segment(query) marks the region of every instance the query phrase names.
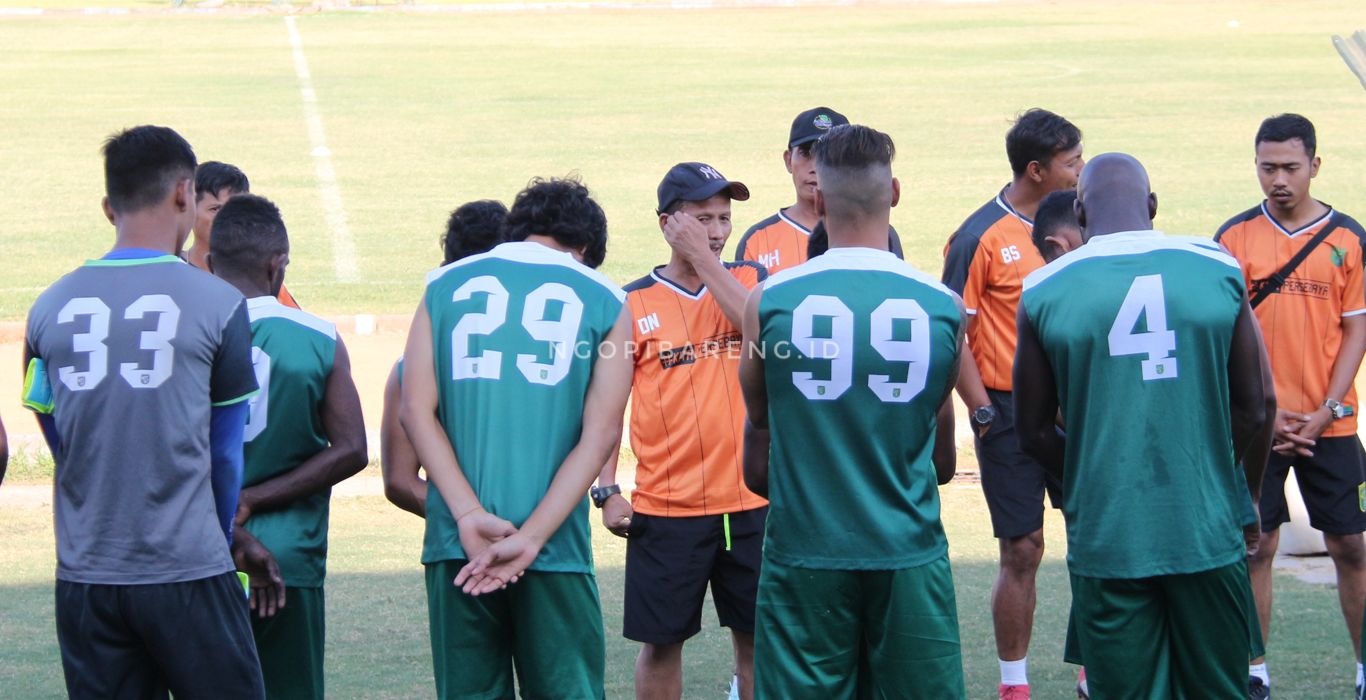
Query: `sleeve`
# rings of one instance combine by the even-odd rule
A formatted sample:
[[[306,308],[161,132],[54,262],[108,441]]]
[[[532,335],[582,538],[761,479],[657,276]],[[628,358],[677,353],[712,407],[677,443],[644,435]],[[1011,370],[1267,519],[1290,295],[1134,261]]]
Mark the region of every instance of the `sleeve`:
[[[210,399],[212,406],[216,407],[244,401],[257,393],[258,388],[251,360],[251,334],[244,301],[239,301],[223,329],[212,367],[210,383]]]
[[[1341,313],[1344,317],[1366,313],[1366,293],[1363,282],[1363,256],[1366,256],[1366,242],[1358,237],[1358,245],[1354,255],[1348,256],[1344,266],[1345,282],[1342,292],[1341,305]]]
[[[894,227],[889,227],[889,251],[893,253],[898,258],[904,260],[904,253],[899,235]]]
[[[748,242],[753,235],[759,228],[759,223],[748,229],[741,237],[737,244],[734,262],[738,263],[753,260],[748,255]]]
[[[729,266],[731,274],[748,290],[752,290],[768,277],[767,271],[763,266],[751,261],[745,261],[740,263],[736,263]]]
[[[988,263],[984,256],[978,254],[980,247],[980,236],[965,234],[960,231],[951,238],[946,248],[944,268],[942,282],[961,297],[969,315],[975,315],[986,284]]]
[[[241,489],[244,459],[243,444],[244,432],[249,406],[245,400],[211,408],[210,441],[211,465],[211,488],[220,525],[230,548],[232,543],[232,528]]]

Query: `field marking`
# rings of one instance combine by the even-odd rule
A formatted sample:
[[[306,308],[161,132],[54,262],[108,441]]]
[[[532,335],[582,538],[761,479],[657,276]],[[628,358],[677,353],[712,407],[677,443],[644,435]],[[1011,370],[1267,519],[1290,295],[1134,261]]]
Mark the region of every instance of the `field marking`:
[[[316,172],[318,187],[326,224],[332,235],[335,275],[340,282],[355,282],[360,278],[354,241],[350,232],[329,148],[326,144],[326,139],[309,68],[294,16],[285,16],[284,20],[291,44],[295,70],[298,78],[306,125]]]

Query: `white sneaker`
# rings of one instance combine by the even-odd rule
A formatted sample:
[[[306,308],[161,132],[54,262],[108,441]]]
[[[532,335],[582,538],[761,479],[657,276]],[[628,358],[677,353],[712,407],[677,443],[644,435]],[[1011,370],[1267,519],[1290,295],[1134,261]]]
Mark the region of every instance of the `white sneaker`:
[[[729,691],[728,700],[739,700],[740,698],[738,684],[738,676],[733,676]]]

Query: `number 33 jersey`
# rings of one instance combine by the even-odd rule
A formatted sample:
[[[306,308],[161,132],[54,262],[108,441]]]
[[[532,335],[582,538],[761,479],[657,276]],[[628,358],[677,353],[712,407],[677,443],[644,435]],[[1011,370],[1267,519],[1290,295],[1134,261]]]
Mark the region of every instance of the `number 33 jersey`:
[[[585,397],[600,346],[620,316],[625,294],[605,277],[563,253],[537,243],[511,242],[431,272],[424,298],[431,322],[439,417],[466,477],[485,510],[520,527],[544,496],[562,462],[580,439]],[[540,571],[588,573],[592,571],[586,497],[545,545],[531,568]],[[429,485],[423,563],[465,558],[453,518],[434,486]]]
[[[951,371],[958,359],[962,315],[956,296],[942,284],[885,251],[862,248],[836,248],[802,265],[776,274],[764,284],[758,312],[769,412],[770,440],[770,500],[765,557],[784,565],[820,569],[888,570],[915,567],[943,557],[948,548],[941,524],[937,482],[932,460],[938,409],[948,394]]]
[[[211,487],[210,407],[247,400],[256,390],[246,309],[242,296],[232,286],[169,255],[158,256],[94,260],[63,277],[42,294],[31,309],[27,329],[27,354],[42,360],[52,391],[51,409],[62,443],[57,455],[54,499],[59,579],[72,582],[124,585],[179,582],[221,574],[234,568],[216,513]]]
[[[1207,239],[1168,237],[1153,230],[1102,235],[1028,276],[1020,303],[1053,371],[1067,434],[1064,488],[1071,573],[1094,578],[1133,578],[1198,572],[1233,563],[1244,556],[1239,517],[1248,494],[1234,461],[1230,422],[1228,363],[1235,324],[1246,292],[1238,263]]]

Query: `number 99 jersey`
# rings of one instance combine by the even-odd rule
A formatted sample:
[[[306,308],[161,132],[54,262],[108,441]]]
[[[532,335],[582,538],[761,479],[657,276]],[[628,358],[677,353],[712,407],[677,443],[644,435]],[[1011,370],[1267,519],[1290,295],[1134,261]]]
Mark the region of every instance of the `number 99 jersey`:
[[[861,248],[837,248],[798,267],[780,272],[765,283],[758,311],[771,430],[770,505],[765,556],[782,565],[823,569],[898,569],[919,566],[944,556],[948,548],[940,520],[937,480],[932,460],[938,410],[947,395],[951,371],[958,358],[962,314],[956,296],[945,286],[887,252]]]
[[[564,459],[580,439],[585,396],[600,347],[620,315],[625,294],[607,278],[574,260],[571,256],[536,243],[511,242],[431,272],[424,299],[431,320],[439,418],[451,442],[461,468],[484,509],[520,527],[541,500]],[[540,571],[591,573],[586,498],[547,542],[531,568]],[[439,494],[430,483],[423,563],[465,559],[453,518]]]
[[[1234,328],[1246,292],[1238,263],[1207,239],[1168,237],[1152,230],[1102,235],[1026,277],[1021,304],[1052,369],[1067,433],[1064,487],[1071,573],[1092,578],[1136,578],[1203,571],[1233,563],[1244,557],[1240,515],[1248,495],[1232,454],[1228,364]]]

